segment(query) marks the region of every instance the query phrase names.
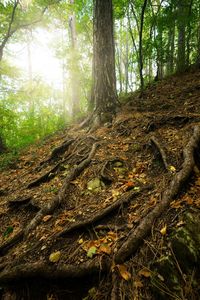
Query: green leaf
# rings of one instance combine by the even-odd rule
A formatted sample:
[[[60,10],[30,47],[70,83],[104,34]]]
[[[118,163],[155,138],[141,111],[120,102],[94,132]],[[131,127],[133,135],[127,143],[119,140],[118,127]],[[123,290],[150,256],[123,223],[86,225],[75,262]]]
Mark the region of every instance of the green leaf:
[[[90,247],[87,253],[87,257],[90,258],[91,258],[96,254],[97,248],[95,246],[91,246],[93,247]]]
[[[14,229],[13,226],[8,226],[4,233],[3,232],[3,237],[7,237],[8,236],[12,233]]]

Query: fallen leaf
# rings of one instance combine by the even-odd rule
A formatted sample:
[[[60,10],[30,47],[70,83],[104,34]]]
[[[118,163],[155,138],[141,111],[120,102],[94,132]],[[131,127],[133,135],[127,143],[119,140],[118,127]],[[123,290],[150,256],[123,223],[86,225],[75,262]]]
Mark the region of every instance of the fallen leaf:
[[[185,222],[181,220],[182,221],[180,221],[175,225],[178,227],[180,227],[184,225],[185,223]]]
[[[52,215],[47,215],[43,217],[43,221],[46,222],[52,218]]]
[[[171,202],[170,206],[173,208],[177,209],[182,207],[182,201],[178,200],[180,201],[175,201],[175,200]]]
[[[151,272],[147,269],[143,269],[141,270],[140,270],[138,274],[139,276],[143,276],[147,278],[151,276]]]
[[[126,266],[124,265],[116,265],[116,267],[117,267],[122,278],[127,281],[131,279],[131,275],[129,271],[128,273]]]
[[[3,236],[3,237],[7,237],[12,233],[14,229],[13,226],[8,226],[6,230],[4,231]]]
[[[173,173],[177,172],[176,171],[176,168],[172,165],[169,166],[169,171]]]
[[[105,244],[101,244],[99,248],[99,251],[105,253],[109,255],[111,254],[111,247],[107,244],[103,243]]]
[[[96,253],[97,249],[95,246],[92,246],[92,248],[91,246],[87,252],[87,256],[88,258],[92,258]]]
[[[61,252],[60,251],[56,251],[56,252],[51,253],[49,257],[49,261],[55,263],[59,261],[61,254]]]
[[[138,288],[142,288],[143,287],[143,283],[139,280],[135,280],[134,283],[135,287]]]
[[[166,235],[167,231],[167,225],[165,225],[160,231],[160,232],[163,236]]]
[[[83,243],[83,239],[81,239],[83,238],[79,239],[78,244],[82,244]]]

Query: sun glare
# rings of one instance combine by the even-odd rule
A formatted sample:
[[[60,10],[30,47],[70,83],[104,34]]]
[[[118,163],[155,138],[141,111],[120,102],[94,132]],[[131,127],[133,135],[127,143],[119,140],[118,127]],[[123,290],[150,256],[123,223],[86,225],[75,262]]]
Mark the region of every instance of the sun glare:
[[[61,87],[62,81],[62,68],[60,60],[56,58],[53,50],[50,45],[55,37],[55,32],[51,33],[46,30],[42,29],[38,29],[35,35],[37,38],[30,39],[29,43],[22,45],[17,43],[9,45],[8,50],[9,54],[12,55],[12,59],[17,66],[23,71],[28,74],[31,63],[31,67],[33,78],[38,76],[48,83],[57,88]]]

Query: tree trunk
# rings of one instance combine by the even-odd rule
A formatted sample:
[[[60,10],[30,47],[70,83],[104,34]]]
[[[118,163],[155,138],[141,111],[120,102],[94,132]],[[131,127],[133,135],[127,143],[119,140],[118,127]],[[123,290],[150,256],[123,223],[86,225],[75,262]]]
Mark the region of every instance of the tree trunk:
[[[190,58],[191,46],[190,41],[191,43],[191,30],[192,32],[191,23],[191,18],[192,12],[193,0],[190,0],[190,2],[188,12],[188,16],[187,33],[187,43],[186,41],[187,47],[186,63],[186,67],[188,68],[190,64]]]
[[[199,20],[197,27],[197,50],[196,61],[196,65],[200,67],[200,22]],[[198,13],[199,19],[200,21],[200,4],[198,8]]]
[[[6,151],[6,147],[2,137],[0,134],[0,154],[4,153]]]
[[[175,24],[174,7],[173,2],[171,2],[170,7],[170,13],[173,19],[169,25],[168,32],[168,36],[167,51],[166,55],[167,59],[166,74],[169,75],[173,74],[174,70],[174,54],[175,46],[174,42],[175,36]]]
[[[178,31],[178,45],[177,64],[177,71],[180,73],[185,71],[186,67],[186,28],[188,17],[187,10],[188,12],[188,8],[187,1],[189,0],[181,0],[183,1],[178,1],[178,21],[177,25]]]
[[[141,91],[143,91],[144,87],[143,69],[143,30],[144,20],[144,16],[148,0],[144,0],[144,2],[142,8],[140,23],[139,41],[139,58],[140,66],[139,70],[140,76],[140,81]]]
[[[158,35],[157,52],[157,79],[159,80],[163,78],[163,31],[162,27],[159,26],[157,30],[158,30]]]
[[[102,123],[112,121],[113,114],[115,114],[117,98],[116,86],[115,63],[114,34],[113,36],[113,19],[112,0],[96,0],[94,7],[94,21],[93,25],[94,35],[93,45],[94,65],[94,88],[95,110],[97,118],[98,123]]]

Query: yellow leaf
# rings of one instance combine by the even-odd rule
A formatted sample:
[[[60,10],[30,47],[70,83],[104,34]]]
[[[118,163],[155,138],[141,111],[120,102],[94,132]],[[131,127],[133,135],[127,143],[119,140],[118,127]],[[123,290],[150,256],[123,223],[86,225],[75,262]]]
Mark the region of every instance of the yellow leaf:
[[[143,276],[147,278],[151,276],[151,272],[147,269],[143,269],[141,270],[140,270],[138,274],[139,276]]]
[[[59,261],[61,254],[61,253],[62,252],[59,251],[51,253],[49,257],[49,261],[55,263]]]
[[[83,238],[79,239],[78,244],[82,244],[83,243],[83,239],[81,239]]]
[[[165,225],[160,231],[160,232],[162,235],[166,235],[167,231],[167,225]]]
[[[135,287],[138,288],[142,288],[143,287],[143,283],[139,280],[135,280],[134,283]]]
[[[131,275],[129,271],[128,273],[126,266],[124,265],[116,265],[122,278],[127,281],[131,279]]]
[[[175,201],[175,200],[171,202],[170,206],[173,208],[177,209],[182,207],[182,201],[181,200]]]
[[[169,171],[173,173],[177,172],[176,171],[176,168],[172,165],[169,166]]]

